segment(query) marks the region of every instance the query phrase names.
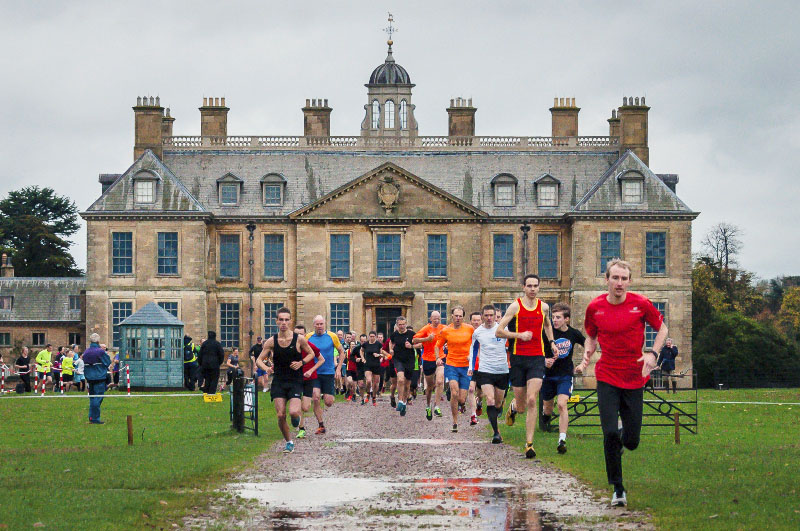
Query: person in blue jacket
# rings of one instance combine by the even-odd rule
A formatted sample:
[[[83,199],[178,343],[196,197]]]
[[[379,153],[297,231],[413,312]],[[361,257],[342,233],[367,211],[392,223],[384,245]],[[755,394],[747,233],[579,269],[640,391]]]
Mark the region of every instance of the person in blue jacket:
[[[100,338],[99,334],[93,333],[90,337],[90,346],[85,350],[83,355],[84,367],[84,375],[89,387],[90,402],[89,409],[89,422],[92,424],[105,424],[100,418],[103,395],[106,390],[108,370],[112,363],[106,351],[99,344]]]

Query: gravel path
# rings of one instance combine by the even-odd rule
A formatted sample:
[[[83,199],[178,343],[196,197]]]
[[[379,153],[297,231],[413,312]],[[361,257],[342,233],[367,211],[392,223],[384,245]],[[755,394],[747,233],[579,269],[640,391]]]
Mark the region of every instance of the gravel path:
[[[386,397],[375,406],[339,402],[325,413],[326,435],[312,435],[317,423],[312,417],[306,420],[311,433],[305,440],[298,440],[294,454],[281,454],[283,443],[276,444],[258,458],[248,473],[226,488],[246,510],[231,515],[216,509],[211,521],[218,527],[293,529],[369,529],[430,527],[464,529],[651,529],[646,515],[608,507],[607,499],[595,499],[590,491],[573,476],[535,460],[525,460],[519,450],[506,445],[490,445],[486,415],[480,417],[479,426],[469,427],[468,418],[462,415],[458,434],[451,433],[450,411],[444,410],[445,417],[427,421],[424,417],[423,400],[411,405],[405,418],[391,409]],[[211,525],[207,519],[184,520],[188,527]]]

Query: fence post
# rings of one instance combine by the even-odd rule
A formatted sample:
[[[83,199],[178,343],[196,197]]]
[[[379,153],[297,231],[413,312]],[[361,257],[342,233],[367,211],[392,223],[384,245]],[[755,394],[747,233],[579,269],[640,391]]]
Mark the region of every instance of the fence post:
[[[242,433],[244,432],[244,378],[238,374],[234,377],[232,389],[233,389],[231,398],[233,406],[233,427],[237,432]]]
[[[675,431],[675,444],[680,444],[680,419],[679,421],[680,414],[676,412],[674,415]]]
[[[133,445],[133,426],[132,417],[131,415],[127,415],[127,427],[128,445],[131,446]]]

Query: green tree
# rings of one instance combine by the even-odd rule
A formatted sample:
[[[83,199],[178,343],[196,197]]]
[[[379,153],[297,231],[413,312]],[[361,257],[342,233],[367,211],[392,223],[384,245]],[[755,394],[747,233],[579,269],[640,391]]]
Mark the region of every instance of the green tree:
[[[68,238],[78,231],[79,225],[76,204],[69,198],[57,195],[53,189],[30,186],[9,193],[7,198],[0,201],[0,250],[10,255],[15,269],[15,275],[39,277],[45,276],[60,277],[81,275],[82,271],[77,267],[69,251],[70,244]]]
[[[778,317],[779,322],[787,334],[796,340],[800,340],[800,287],[788,287],[784,292]]]

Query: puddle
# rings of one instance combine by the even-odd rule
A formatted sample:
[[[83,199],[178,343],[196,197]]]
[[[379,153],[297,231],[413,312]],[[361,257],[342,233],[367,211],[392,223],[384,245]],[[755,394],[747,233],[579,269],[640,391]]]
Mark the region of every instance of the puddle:
[[[398,485],[384,481],[358,478],[309,478],[285,482],[240,483],[231,486],[241,497],[254,499],[271,507],[278,508],[285,511],[319,511],[350,502],[357,501],[380,495],[393,489]]]
[[[376,439],[364,438],[350,438],[346,439],[339,439],[335,441],[338,443],[375,443],[398,444],[434,445],[444,445],[451,446],[455,444],[489,444],[485,441],[453,440],[441,439],[427,439],[405,438],[391,439],[393,438],[380,438]]]
[[[284,482],[244,483],[232,486],[240,496],[255,499],[269,507],[269,524],[274,529],[324,529],[343,525],[347,527],[355,506],[360,517],[379,527],[418,527],[427,525],[446,528],[525,530],[540,530],[547,531],[561,529],[554,516],[540,509],[539,499],[533,491],[514,483],[481,478],[432,478],[402,483],[360,478],[310,478]],[[352,524],[359,524],[357,518]]]

